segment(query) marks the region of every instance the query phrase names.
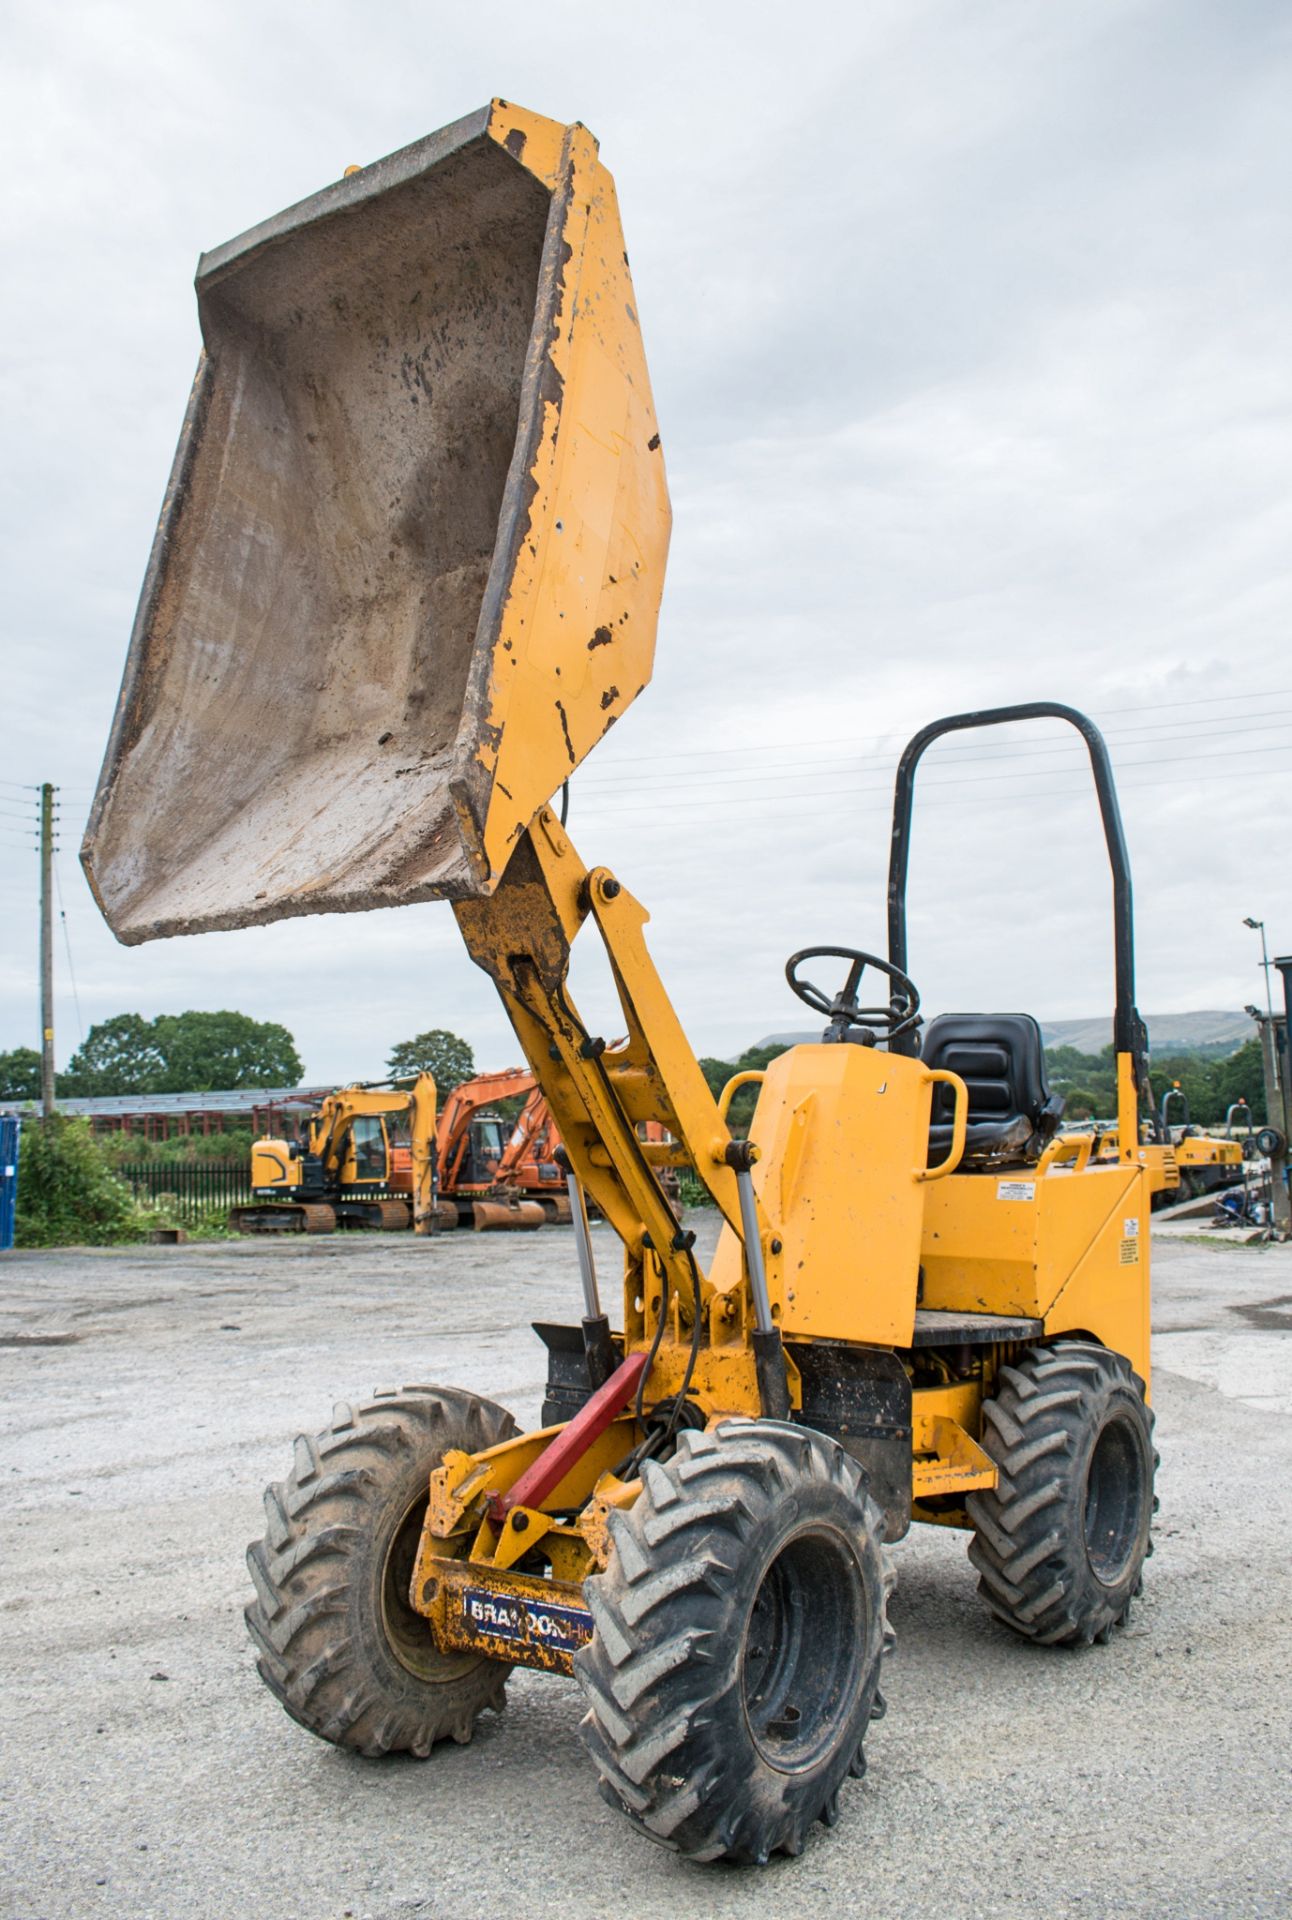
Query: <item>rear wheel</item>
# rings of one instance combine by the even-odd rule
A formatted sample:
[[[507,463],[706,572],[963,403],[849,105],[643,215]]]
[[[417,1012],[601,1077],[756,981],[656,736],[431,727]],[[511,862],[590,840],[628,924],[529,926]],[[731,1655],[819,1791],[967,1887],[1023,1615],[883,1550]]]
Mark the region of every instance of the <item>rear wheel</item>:
[[[501,1711],[508,1666],[473,1654],[447,1655],[435,1648],[428,1624],[409,1604],[408,1591],[428,1498],[430,1473],[450,1447],[476,1453],[516,1434],[512,1416],[491,1402],[457,1390],[415,1387],[379,1393],[360,1405],[338,1405],[331,1426],[315,1437],[298,1436],[292,1475],[265,1490],[266,1535],[247,1550],[256,1597],[245,1613],[264,1683],[297,1722],[328,1742],[372,1755],[403,1750],[424,1758],[439,1738],[469,1741],[477,1715],[486,1705]]]
[[[980,1575],[979,1590],[993,1614],[1026,1638],[1049,1644],[1091,1644],[1125,1621],[1140,1585],[1155,1507],[1153,1421],[1141,1383],[1125,1357],[1092,1343],[1064,1340],[1027,1352],[1017,1364],[1000,1369],[997,1394],[984,1405],[983,1446],[999,1466],[998,1488],[968,1496],[967,1507],[976,1531],[968,1555]]]
[[[763,1863],[777,1850],[798,1854],[814,1820],[833,1825],[843,1778],[864,1771],[862,1744],[870,1720],[883,1710],[877,1684],[885,1638],[886,1578],[881,1554],[882,1518],[855,1463],[830,1439],[786,1423],[730,1422],[710,1432],[684,1431],[668,1464],[646,1463],[639,1501],[611,1520],[611,1564],[585,1584],[596,1631],[573,1664],[590,1706],[580,1731],[600,1771],[602,1795],[649,1837],[694,1858]]]

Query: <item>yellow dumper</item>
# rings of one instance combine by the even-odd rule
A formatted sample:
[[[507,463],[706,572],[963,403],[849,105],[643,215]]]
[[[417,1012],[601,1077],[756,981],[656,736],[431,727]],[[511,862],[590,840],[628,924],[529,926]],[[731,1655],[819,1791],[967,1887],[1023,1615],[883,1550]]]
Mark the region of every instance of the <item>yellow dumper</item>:
[[[542,1429],[522,1434],[497,1404],[451,1388],[413,1387],[342,1406],[268,1493],[248,1619],[263,1679],[294,1719],[320,1737],[371,1755],[467,1739],[517,1664],[576,1674],[587,1698],[583,1732],[606,1798],[646,1834],[700,1860],[798,1853],[815,1821],[833,1822],[881,1700],[890,1543],[918,1520],[967,1530],[984,1602],[1009,1629],[1047,1645],[1104,1640],[1127,1617],[1149,1546],[1155,1468],[1148,1386],[1149,1190],[1135,1156],[1145,1037],[1134,1005],[1130,879],[1107,753],[1083,716],[1045,704],[956,716],[916,735],[898,770],[886,955],[846,945],[794,955],[789,985],[823,1017],[822,1041],[789,1049],[763,1076],[748,1141],[733,1139],[645,946],[646,912],[616,874],[581,860],[549,802],[649,679],[670,524],[663,458],[613,184],[592,136],[501,102],[335,185],[202,258],[197,291],[206,344],[162,516],[83,857],[108,920],[123,941],[448,898],[472,959],[492,977],[565,1144],[584,1311],[569,1326],[544,1328],[550,1376]],[[1021,1014],[963,1013],[923,1025],[906,951],[906,868],[915,768],[940,733],[1042,715],[1075,724],[1089,750],[1113,874],[1120,1157],[1107,1165],[1058,1132],[1035,1021]],[[588,1029],[568,986],[569,951],[577,936],[603,942],[622,1004],[617,1045]],[[707,1270],[667,1200],[661,1169],[692,1164],[722,1217],[721,1239]],[[623,1245],[622,1307],[604,1311],[582,1201],[595,1202]]]

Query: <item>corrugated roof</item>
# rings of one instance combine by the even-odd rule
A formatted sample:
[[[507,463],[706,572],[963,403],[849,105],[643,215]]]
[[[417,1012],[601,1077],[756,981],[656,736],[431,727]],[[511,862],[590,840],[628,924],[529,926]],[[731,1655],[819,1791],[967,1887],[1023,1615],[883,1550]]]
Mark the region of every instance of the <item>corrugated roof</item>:
[[[159,1116],[184,1114],[247,1113],[268,1107],[312,1109],[335,1088],[330,1085],[318,1087],[277,1088],[250,1088],[204,1092],[197,1091],[168,1094],[144,1094],[59,1099],[56,1104],[60,1112],[91,1117]],[[25,1116],[33,1116],[39,1113],[39,1102],[14,1102],[12,1109]]]

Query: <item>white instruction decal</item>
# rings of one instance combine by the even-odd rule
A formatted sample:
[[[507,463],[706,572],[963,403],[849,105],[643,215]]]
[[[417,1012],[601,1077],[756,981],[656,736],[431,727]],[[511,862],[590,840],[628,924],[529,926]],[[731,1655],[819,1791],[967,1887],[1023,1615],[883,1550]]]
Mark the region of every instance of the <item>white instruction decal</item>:
[[[1138,1217],[1126,1217],[1123,1223],[1123,1238],[1134,1238],[1138,1236],[1139,1230],[1139,1222]]]
[[[1035,1197],[1036,1183],[1032,1181],[1018,1180],[999,1180],[997,1184],[997,1196],[1000,1201],[1033,1201]]]

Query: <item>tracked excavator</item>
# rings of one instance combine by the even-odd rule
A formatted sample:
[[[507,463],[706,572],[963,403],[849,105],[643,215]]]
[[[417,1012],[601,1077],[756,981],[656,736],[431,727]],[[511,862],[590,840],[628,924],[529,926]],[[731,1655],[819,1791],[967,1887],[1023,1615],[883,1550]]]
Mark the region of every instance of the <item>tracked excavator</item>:
[[[548,1221],[570,1225],[579,1202],[568,1194],[568,1164],[550,1106],[541,1089],[535,1088],[521,1113],[496,1168],[493,1191],[496,1196],[512,1202],[526,1199],[541,1206]],[[678,1173],[676,1167],[660,1164],[657,1175],[676,1213],[680,1212]],[[644,1144],[658,1146],[666,1142],[665,1130],[656,1122],[639,1122],[638,1137]],[[587,1212],[586,1196],[581,1204]]]
[[[502,1185],[511,1129],[501,1113],[491,1110],[499,1101],[537,1094],[534,1076],[528,1069],[516,1068],[474,1077],[456,1088],[445,1100],[439,1123],[439,1197],[436,1212],[437,1225],[443,1229],[470,1222],[478,1231],[540,1228],[549,1217],[541,1205]]]
[[[548,1101],[536,1085],[517,1119],[495,1168],[494,1192],[539,1205],[548,1221],[569,1225],[573,1216],[568,1194],[559,1134]]]
[[[436,1087],[432,1075],[423,1073],[411,1088],[374,1083],[345,1087],[328,1096],[306,1122],[304,1140],[266,1137],[253,1142],[250,1167],[251,1202],[229,1208],[229,1226],[242,1233],[296,1231],[327,1234],[340,1226],[389,1231],[409,1228],[424,1235],[432,1230],[436,1215]]]
[[[617,872],[581,859],[551,800],[650,680],[670,521],[663,455],[614,187],[592,135],[501,101],[333,185],[202,257],[196,281],[204,342],[82,856],[107,920],[124,942],[435,899],[450,901],[469,956],[492,978],[560,1131],[573,1194],[595,1201],[622,1250],[622,1298],[612,1305],[578,1208],[571,1237],[582,1311],[541,1331],[549,1362],[543,1425],[524,1433],[495,1401],[448,1386],[411,1385],[342,1404],[267,1492],[247,1617],[263,1683],[304,1729],[371,1756],[466,1740],[518,1666],[576,1675],[584,1697],[583,1736],[604,1797],[642,1834],[699,1861],[762,1862],[861,1808],[843,1795],[881,1710],[891,1548],[915,1522],[966,1530],[981,1597],[1000,1626],[1041,1647],[1105,1642],[1128,1617],[1150,1545],[1155,1455],[1149,1402],[1149,1191],[1136,1155],[1146,1039],[1134,1002],[1131,880],[1109,760],[1096,727],[1074,710],[1044,703],[955,715],[918,732],[898,765],[884,953],[842,943],[805,947],[788,962],[789,987],[822,1019],[821,1042],[792,1047],[762,1073],[747,1139],[735,1138],[700,1069],[646,945],[647,913]],[[1119,1154],[1106,1165],[1058,1128],[1036,1022],[1020,1012],[922,1016],[906,944],[907,865],[916,767],[943,734],[1045,718],[1073,726],[1087,747],[1112,873]],[[604,944],[626,1040],[612,1047],[582,1019],[567,976],[577,938]],[[699,1173],[722,1223],[707,1263],[667,1202],[660,1171],[687,1162]]]

